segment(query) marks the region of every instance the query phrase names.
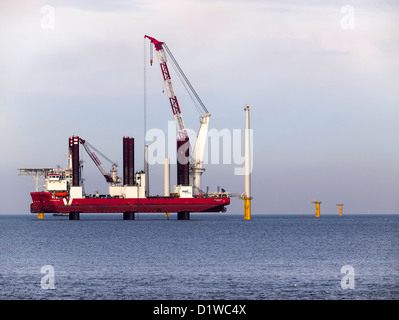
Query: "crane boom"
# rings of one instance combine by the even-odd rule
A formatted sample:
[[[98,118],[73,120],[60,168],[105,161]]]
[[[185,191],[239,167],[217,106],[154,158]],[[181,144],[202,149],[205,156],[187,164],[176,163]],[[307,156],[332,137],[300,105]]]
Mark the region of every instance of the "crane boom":
[[[164,43],[146,35],[144,36],[149,39],[154,45],[156,52],[160,65],[164,82],[166,87],[173,114],[175,119],[180,140],[184,140],[188,135],[186,130],[181,112],[177,98],[174,91],[167,63],[165,52],[163,48]]]
[[[108,183],[114,184],[120,182],[120,180],[116,175],[116,168],[117,164],[113,163],[111,171],[111,174],[107,173],[101,162],[97,156],[94,152],[93,149],[95,149],[92,145],[85,140],[79,137],[79,141],[83,146],[88,154],[102,174]],[[101,153],[101,155],[109,161],[113,162],[110,160]]]
[[[165,50],[170,58],[172,59],[172,65],[176,67],[178,71],[178,74],[187,90],[187,88],[184,82],[187,84],[192,93],[188,92],[195,104],[193,96],[194,96],[198,103],[197,108],[198,110],[202,109],[201,124],[197,137],[194,149],[194,157],[191,157],[191,151],[190,154],[190,170],[191,183],[196,194],[201,193],[201,175],[205,170],[202,166],[204,153],[208,130],[209,120],[210,115],[207,109],[204,105],[187,78],[165,43],[157,40],[155,38],[145,35],[144,37],[149,39],[154,46],[160,65],[164,82],[167,90],[172,110],[176,123],[179,136],[179,140],[185,140],[188,136],[177,98],[174,91],[166,59]]]

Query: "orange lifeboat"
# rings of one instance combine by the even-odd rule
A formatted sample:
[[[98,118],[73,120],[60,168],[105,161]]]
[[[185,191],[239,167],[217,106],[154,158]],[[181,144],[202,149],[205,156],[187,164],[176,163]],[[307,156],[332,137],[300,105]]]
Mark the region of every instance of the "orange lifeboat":
[[[67,191],[63,192],[60,192],[54,193],[55,196],[60,197],[65,197],[69,194],[68,193]]]

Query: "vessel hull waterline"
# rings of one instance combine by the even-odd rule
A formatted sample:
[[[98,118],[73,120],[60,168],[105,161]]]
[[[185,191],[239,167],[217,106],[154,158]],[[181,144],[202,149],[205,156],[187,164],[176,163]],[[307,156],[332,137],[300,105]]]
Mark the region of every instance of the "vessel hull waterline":
[[[188,198],[166,197],[130,198],[53,198],[51,192],[32,192],[31,195],[33,201],[31,205],[31,213],[68,213],[72,212],[89,213],[112,213],[135,212],[151,213],[162,212],[180,212],[184,211],[191,212],[226,212],[225,206],[230,204],[230,197]]]

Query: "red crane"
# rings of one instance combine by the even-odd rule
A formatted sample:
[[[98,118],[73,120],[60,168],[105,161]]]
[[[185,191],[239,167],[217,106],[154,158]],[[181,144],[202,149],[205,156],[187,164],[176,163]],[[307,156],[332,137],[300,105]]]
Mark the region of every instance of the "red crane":
[[[187,136],[188,137],[179,105],[177,98],[174,92],[173,86],[171,80],[170,74],[168,69],[166,55],[163,46],[166,44],[146,35],[144,36],[149,39],[154,45],[158,58],[163,76],[163,80],[165,84],[168,94],[172,110],[176,123],[180,140],[184,140]]]
[[[117,177],[117,169],[116,171],[117,164],[115,163],[103,154],[87,141],[79,137],[79,141],[83,146],[88,154],[102,174],[106,180],[107,182],[113,184],[121,182],[121,179]],[[101,162],[93,150],[94,150],[107,160],[109,162],[112,164],[112,168],[110,173],[107,173]]]
[[[202,109],[202,113],[208,114],[208,111],[197,94],[180,67],[167,46],[165,42],[159,41],[152,37],[145,35],[145,38],[148,38],[154,46],[155,48],[160,65],[163,78],[167,91],[173,114],[175,119],[180,140],[183,140],[188,137],[188,136],[178,101],[174,91],[172,83],[171,78],[167,64],[167,59],[165,53],[165,49],[180,74],[189,88]],[[194,102],[195,102],[193,98],[190,93],[190,95]],[[200,108],[197,106],[198,110]]]
[[[179,105],[178,101],[173,88],[165,54],[165,50],[172,61],[178,72],[178,75],[196,107],[201,114],[200,121],[201,125],[197,137],[194,150],[194,157],[191,157],[189,167],[190,174],[192,178],[192,184],[196,193],[201,193],[201,175],[205,170],[202,166],[205,146],[208,128],[210,114],[182,70],[165,43],[157,40],[155,38],[145,35],[144,37],[149,39],[155,48],[160,65],[164,82],[167,90],[172,110],[176,123],[180,141],[185,141],[188,137]]]

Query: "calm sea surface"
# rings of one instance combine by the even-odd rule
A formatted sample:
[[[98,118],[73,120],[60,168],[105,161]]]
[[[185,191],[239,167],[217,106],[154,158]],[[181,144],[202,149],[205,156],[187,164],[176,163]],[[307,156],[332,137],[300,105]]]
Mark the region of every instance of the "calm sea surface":
[[[36,215],[0,215],[0,299],[252,299],[399,299],[399,215],[325,215],[321,217],[294,215],[253,215],[251,221],[244,221],[242,215],[210,214],[191,214],[191,221],[177,221],[173,214],[168,221],[163,215],[140,215],[136,221],[122,221],[122,215],[81,214],[81,221],[69,221],[67,217],[56,217],[46,215],[44,220],[38,220]],[[50,285],[50,273],[41,272],[42,266],[52,266],[54,273],[54,289],[44,290],[41,284]],[[343,266],[350,266],[353,272],[345,274],[340,272]],[[342,278],[344,287],[354,284],[354,288],[343,289],[341,282]]]

